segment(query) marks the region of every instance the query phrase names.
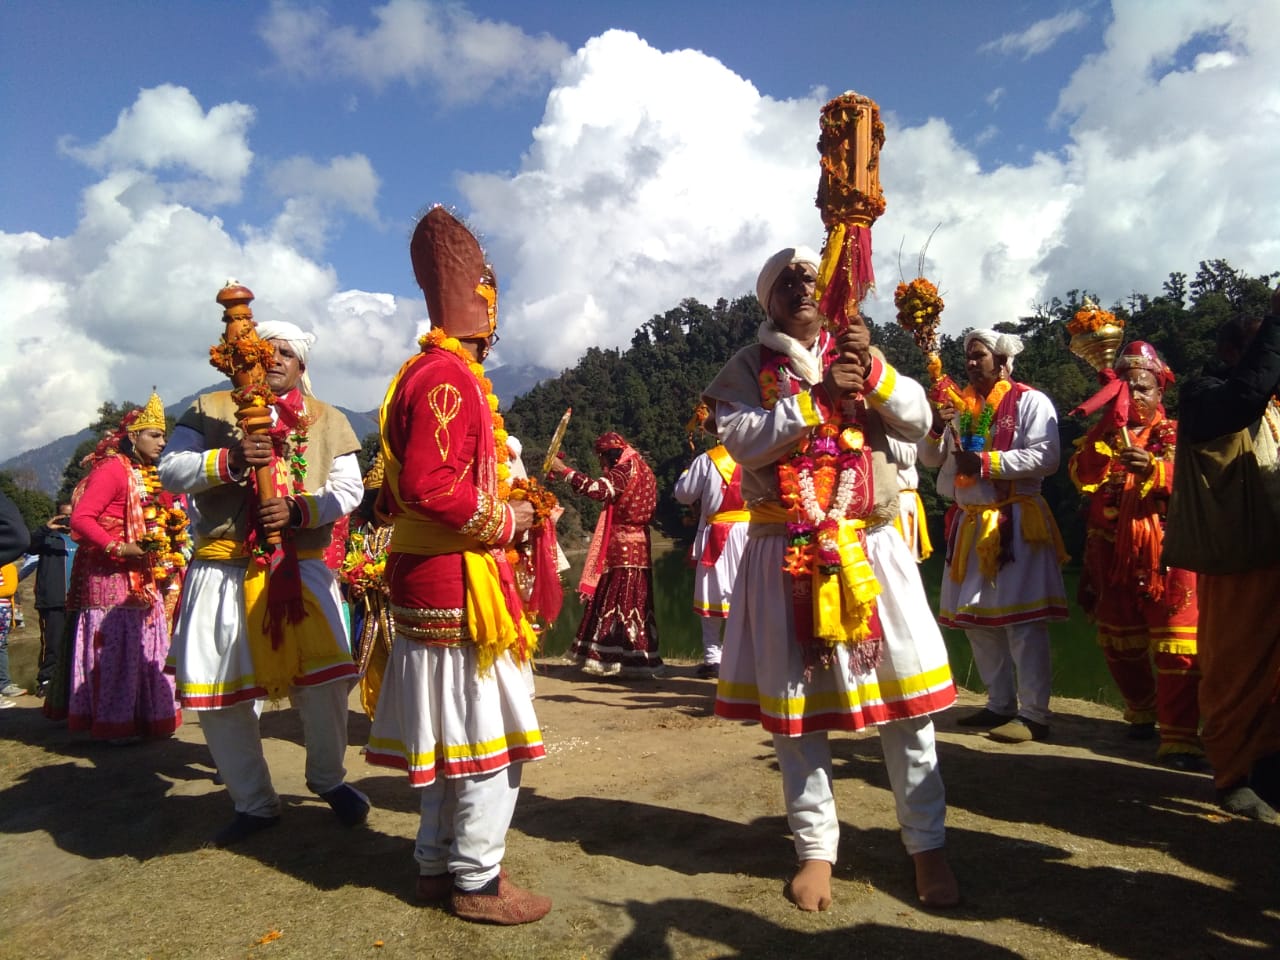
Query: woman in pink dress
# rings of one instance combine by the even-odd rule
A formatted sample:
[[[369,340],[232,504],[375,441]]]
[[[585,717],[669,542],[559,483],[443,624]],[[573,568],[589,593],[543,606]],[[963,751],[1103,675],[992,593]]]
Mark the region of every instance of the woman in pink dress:
[[[73,566],[67,605],[75,620],[66,715],[71,730],[89,730],[94,737],[119,742],[171,735],[181,723],[173,679],[163,671],[170,637],[165,598],[170,589],[177,589],[187,518],[170,495],[161,490],[155,465],[165,445],[164,410],[154,392],[145,409],[127,414],[119,430],[105,438],[90,457],[92,468],[75,495],[71,521],[72,534],[80,543]]]

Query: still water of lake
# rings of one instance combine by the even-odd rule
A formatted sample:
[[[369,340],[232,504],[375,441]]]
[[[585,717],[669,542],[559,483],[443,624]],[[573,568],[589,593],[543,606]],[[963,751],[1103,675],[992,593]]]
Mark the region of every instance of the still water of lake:
[[[692,610],[693,570],[687,564],[685,551],[680,546],[654,539],[654,574],[655,608],[662,656],[677,659],[701,660],[701,626]],[[1050,625],[1054,670],[1053,695],[1087,700],[1123,707],[1095,638],[1095,631],[1072,601],[1070,620]],[[571,644],[583,612],[576,593],[583,557],[570,557],[574,567],[566,573],[565,606],[552,629],[544,634],[543,656],[562,655]],[[968,689],[980,691],[984,688],[973,664],[968,642],[961,631],[943,630],[956,682]],[[941,557],[937,553],[922,565],[921,572],[932,607],[936,610],[943,569]],[[1079,574],[1078,567],[1064,570],[1068,598],[1074,598]]]

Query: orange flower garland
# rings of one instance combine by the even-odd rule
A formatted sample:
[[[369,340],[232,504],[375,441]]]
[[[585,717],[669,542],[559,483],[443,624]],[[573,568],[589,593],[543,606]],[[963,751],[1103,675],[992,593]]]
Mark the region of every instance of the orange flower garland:
[[[1074,336],[1084,333],[1094,332],[1106,326],[1124,327],[1124,321],[1111,312],[1099,307],[1090,300],[1086,300],[1082,308],[1075,313],[1073,319],[1066,324],[1067,333]]]
[[[172,495],[163,491],[156,466],[149,464],[145,465],[131,464],[135,480],[142,489],[141,503],[145,529],[136,542],[149,555],[151,572],[157,585],[164,587],[171,581],[177,571],[186,566],[186,558],[181,548],[189,541],[187,514],[173,502]]]

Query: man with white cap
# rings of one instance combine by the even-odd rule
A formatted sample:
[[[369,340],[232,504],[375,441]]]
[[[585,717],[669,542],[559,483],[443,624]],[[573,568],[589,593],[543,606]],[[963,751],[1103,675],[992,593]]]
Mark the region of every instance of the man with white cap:
[[[968,385],[961,395],[965,405],[960,411],[944,400],[935,410],[933,428],[918,446],[921,465],[939,468],[937,493],[955,499],[946,524],[946,558],[940,601],[940,623],[964,630],[987,693],[986,707],[959,720],[962,726],[990,729],[990,736],[1000,742],[1017,743],[1048,739],[1051,674],[1049,622],[1067,619],[1067,609],[1061,566],[1066,558],[1057,524],[1041,493],[1042,482],[1059,468],[1060,444],[1056,411],[1047,395],[1011,378],[1013,359],[1023,348],[1018,336],[985,329],[970,330],[964,340]]]
[[[832,901],[831,875],[839,841],[828,731],[878,728],[904,844],[914,863],[917,893],[922,905],[939,909],[959,903],[959,887],[945,857],[945,797],[930,714],[950,706],[956,698],[944,643],[930,610],[916,564],[893,521],[899,511],[896,469],[887,454],[889,437],[915,443],[929,430],[930,413],[923,387],[896,372],[870,344],[869,331],[859,315],[838,335],[829,332],[814,296],[819,256],[805,248],[787,248],[770,258],[759,275],[756,292],[769,317],[759,326],[758,342],[737,352],[704,392],[713,414],[709,423],[742,470],[742,495],[750,515],[748,537],[731,601],[715,707],[722,718],[757,721],[772,735],[799,866],[788,892],[800,910],[825,910]]]
[[[306,363],[315,336],[284,320],[258,323],[257,335],[274,345],[274,358],[266,372],[267,384],[275,395],[270,432],[245,434],[238,428],[232,391],[201,395],[181,417],[158,469],[165,488],[191,496],[195,553],[185,583],[170,656],[182,706],[200,712],[200,724],[221,777],[235,804],[235,818],[213,837],[218,846],[232,845],[279,822],[280,805],[262,750],[255,702],[288,696],[301,715],[306,743],[306,785],[329,804],[345,826],[363,823],[369,808],[367,797],[344,782],[348,692],[357,673],[335,580],[322,558],[334,522],[360,504],[363,488],[356,452],[361,447],[345,415],[313,396]],[[275,487],[270,498],[260,500],[255,473],[259,467],[274,467]],[[271,533],[282,534],[279,546],[267,542]]]

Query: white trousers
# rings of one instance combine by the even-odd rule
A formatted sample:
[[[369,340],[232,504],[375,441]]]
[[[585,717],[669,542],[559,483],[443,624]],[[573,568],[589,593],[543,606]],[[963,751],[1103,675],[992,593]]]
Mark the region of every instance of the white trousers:
[[[987,709],[1003,715],[1016,715],[1040,723],[1048,723],[1052,671],[1048,622],[1043,621],[999,627],[969,627],[964,630],[972,648],[973,658],[987,691]]]
[[[910,855],[941,847],[945,844],[945,790],[938,765],[933,723],[929,716],[922,716],[881,724],[877,728],[892,790],[903,843]],[[784,798],[798,859],[837,862],[839,826],[832,786],[832,758],[826,732],[793,737],[774,735],[773,740],[783,781]]]
[[[267,817],[279,815],[279,799],[273,787],[262,747],[257,701],[243,701],[229,707],[199,711],[199,721],[216,766],[238,813]],[[305,771],[306,785],[313,793],[322,794],[341,785],[345,777],[344,761],[347,744],[347,702],[351,681],[344,679],[318,686],[290,687],[290,697],[302,720],[306,753]]]
[[[717,665],[721,662],[722,648],[722,633],[726,618],[701,617],[702,643],[704,650],[704,663]]]
[[[421,818],[414,854],[421,875],[453,874],[455,885],[463,891],[477,891],[498,874],[505,851],[505,837],[516,806],[523,764],[516,763],[486,776],[454,778],[437,777],[433,783],[421,788]]]

